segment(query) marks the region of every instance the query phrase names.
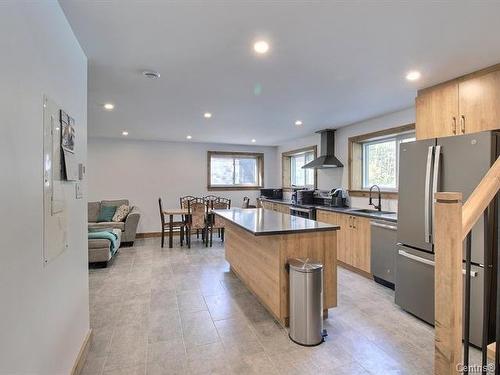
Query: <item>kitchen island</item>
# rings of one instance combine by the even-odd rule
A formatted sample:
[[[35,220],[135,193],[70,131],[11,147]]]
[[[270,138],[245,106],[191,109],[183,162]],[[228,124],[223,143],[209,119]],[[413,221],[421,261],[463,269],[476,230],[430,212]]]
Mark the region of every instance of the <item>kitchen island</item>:
[[[254,293],[273,316],[284,326],[288,326],[289,308],[289,278],[287,268],[287,262],[289,258],[315,259],[323,264],[323,300],[324,316],[327,316],[328,309],[337,306],[337,230],[341,228],[337,225],[328,224],[286,214],[263,209],[242,209],[234,208],[229,210],[215,210],[214,213],[224,220],[225,232],[225,256],[231,267],[232,272]]]

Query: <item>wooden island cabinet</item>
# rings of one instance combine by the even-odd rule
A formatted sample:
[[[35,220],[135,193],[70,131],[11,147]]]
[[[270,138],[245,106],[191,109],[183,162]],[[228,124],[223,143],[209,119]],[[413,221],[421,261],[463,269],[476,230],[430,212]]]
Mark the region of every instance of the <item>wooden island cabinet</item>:
[[[337,306],[337,261],[336,257],[338,225],[319,222],[266,209],[242,209],[235,208],[227,210],[217,210],[213,211],[224,221],[225,235],[225,256],[234,274],[248,287],[275,318],[284,326],[288,325],[289,309],[289,279],[287,265],[290,258],[312,259],[323,264],[323,301],[324,317],[328,317],[328,309]]]

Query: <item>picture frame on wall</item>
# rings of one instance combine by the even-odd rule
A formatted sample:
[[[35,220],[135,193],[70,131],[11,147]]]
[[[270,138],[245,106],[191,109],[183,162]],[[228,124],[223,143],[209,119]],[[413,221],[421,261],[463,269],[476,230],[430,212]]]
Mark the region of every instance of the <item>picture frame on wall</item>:
[[[61,127],[61,145],[62,149],[68,152],[75,153],[75,120],[62,110],[61,111],[60,119]]]

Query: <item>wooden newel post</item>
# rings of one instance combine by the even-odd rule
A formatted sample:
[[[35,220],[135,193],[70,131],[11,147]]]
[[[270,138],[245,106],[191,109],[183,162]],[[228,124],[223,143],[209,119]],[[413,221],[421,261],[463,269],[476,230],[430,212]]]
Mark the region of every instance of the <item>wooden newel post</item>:
[[[463,291],[462,268],[463,249],[462,222],[462,193],[442,192],[435,194],[434,240],[435,250],[435,356],[434,371],[436,375],[455,374],[460,373],[459,366],[462,361],[462,295]]]

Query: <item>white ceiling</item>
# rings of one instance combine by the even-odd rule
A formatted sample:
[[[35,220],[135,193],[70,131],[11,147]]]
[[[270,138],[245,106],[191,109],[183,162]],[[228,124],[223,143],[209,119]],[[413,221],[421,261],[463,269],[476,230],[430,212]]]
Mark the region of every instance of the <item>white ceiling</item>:
[[[306,135],[326,127],[336,127],[411,106],[417,89],[490,65],[500,62],[500,1],[324,1],[320,2],[278,1],[269,2],[231,1],[137,1],[125,0],[103,1],[60,0],[61,5],[89,60],[88,128],[90,137],[120,137],[123,130],[129,130],[129,138],[184,141],[187,134],[194,136],[191,141],[248,144],[253,137],[262,145],[274,145],[286,140]],[[270,54],[256,57],[252,49],[253,40],[265,37],[271,44]],[[406,71],[417,68],[423,75],[420,81],[412,83],[405,80]],[[145,68],[161,72],[160,80],[151,81],[140,75]],[[115,103],[115,111],[107,112],[101,106],[106,102]],[[305,122],[301,129],[293,125],[297,118]],[[213,119],[202,118],[205,111],[213,112]],[[260,96],[253,93],[256,85],[262,86]]]

